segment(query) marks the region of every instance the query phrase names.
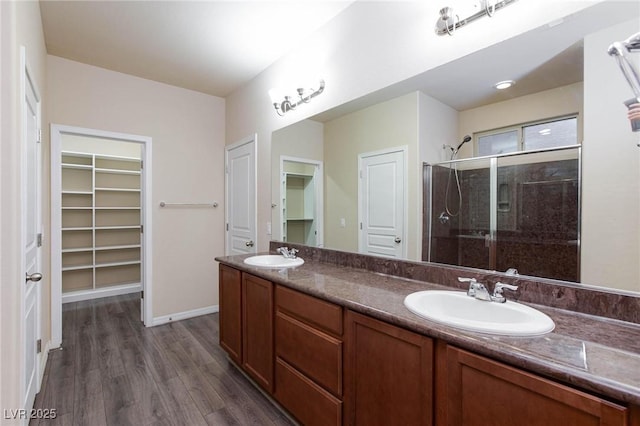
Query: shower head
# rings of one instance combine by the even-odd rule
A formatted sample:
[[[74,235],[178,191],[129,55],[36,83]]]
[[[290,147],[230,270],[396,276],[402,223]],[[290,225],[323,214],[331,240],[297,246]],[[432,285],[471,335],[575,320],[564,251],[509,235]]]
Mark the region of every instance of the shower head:
[[[472,139],[470,135],[466,135],[456,149],[457,152],[464,144],[468,142]]]

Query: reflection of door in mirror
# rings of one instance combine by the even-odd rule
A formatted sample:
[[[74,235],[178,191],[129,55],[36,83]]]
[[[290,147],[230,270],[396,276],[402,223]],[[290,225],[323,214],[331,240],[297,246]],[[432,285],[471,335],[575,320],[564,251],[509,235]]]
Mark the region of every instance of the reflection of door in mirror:
[[[359,159],[359,251],[362,253],[402,258],[406,257],[405,219],[406,203],[406,175],[405,171],[406,147],[396,149],[360,154]]]
[[[280,166],[280,230],[283,241],[314,246],[322,246],[322,214],[323,208],[322,185],[322,162],[313,160],[281,156]]]

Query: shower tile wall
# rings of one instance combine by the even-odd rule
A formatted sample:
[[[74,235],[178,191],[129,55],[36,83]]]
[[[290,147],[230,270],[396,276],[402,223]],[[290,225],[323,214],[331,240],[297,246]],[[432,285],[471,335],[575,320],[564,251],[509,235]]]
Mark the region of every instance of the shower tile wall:
[[[444,200],[449,169],[445,167],[435,165],[432,170],[433,188],[431,230],[431,260],[435,262],[502,271],[515,267],[522,274],[573,281],[579,281],[578,270],[578,160],[562,160],[516,165],[498,166],[497,185],[497,201],[496,258],[493,263],[490,258],[490,171],[488,167],[469,170],[459,170],[460,183],[463,203],[461,213],[444,224],[439,219],[441,212],[445,211]],[[453,176],[449,194],[449,210],[458,208],[457,190]]]
[[[496,270],[504,271],[510,267],[516,267],[523,274],[573,281],[579,281],[578,248],[578,215],[579,209],[578,160],[564,160],[513,166],[498,167],[498,182],[506,182],[509,186],[509,196],[513,203],[508,210],[501,211],[498,197]]]

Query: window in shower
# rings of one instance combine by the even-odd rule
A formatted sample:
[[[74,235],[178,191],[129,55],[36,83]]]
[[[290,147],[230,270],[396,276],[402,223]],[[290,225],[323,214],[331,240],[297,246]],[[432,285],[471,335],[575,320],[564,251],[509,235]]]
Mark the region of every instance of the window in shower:
[[[574,145],[578,144],[578,124],[576,115],[542,121],[526,123],[521,125],[487,131],[475,134],[477,156],[488,156],[506,154],[521,151],[528,151]]]

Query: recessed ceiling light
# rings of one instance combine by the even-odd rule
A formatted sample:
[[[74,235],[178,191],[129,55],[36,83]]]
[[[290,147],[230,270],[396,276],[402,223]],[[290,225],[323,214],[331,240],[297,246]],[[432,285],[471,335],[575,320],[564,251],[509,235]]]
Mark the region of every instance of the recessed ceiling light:
[[[511,80],[504,80],[506,81],[501,81],[495,84],[494,87],[499,90],[501,90],[509,88],[515,84],[515,81]]]

